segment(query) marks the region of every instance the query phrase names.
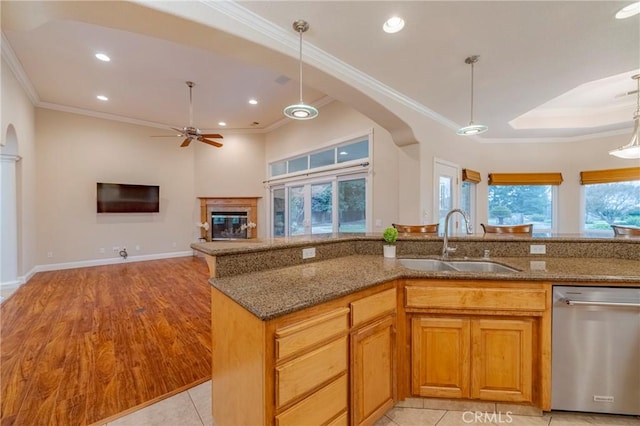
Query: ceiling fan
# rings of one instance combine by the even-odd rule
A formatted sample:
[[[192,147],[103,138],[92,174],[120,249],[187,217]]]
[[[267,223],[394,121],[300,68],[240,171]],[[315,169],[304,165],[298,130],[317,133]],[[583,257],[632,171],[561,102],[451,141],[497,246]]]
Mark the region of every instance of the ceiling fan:
[[[194,140],[195,140],[217,147],[223,147],[222,143],[209,139],[213,138],[222,140],[223,136],[219,134],[202,134],[199,129],[193,126],[193,114],[192,93],[192,89],[195,85],[195,83],[191,81],[187,81],[186,83],[189,88],[189,126],[178,128],[171,127],[172,130],[179,132],[176,136],[185,138],[180,146],[181,147],[186,147]],[[151,136],[154,137],[174,137],[172,136]]]

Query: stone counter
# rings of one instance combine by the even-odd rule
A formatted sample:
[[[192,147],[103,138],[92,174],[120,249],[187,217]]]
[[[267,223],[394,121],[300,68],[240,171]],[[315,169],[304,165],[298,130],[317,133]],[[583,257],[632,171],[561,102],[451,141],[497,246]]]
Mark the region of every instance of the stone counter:
[[[347,234],[334,235],[330,234],[265,240],[213,242],[191,244],[193,249],[206,255],[213,276],[219,278],[298,265],[304,265],[352,255],[377,255],[382,257],[382,247],[384,243],[379,235]],[[512,237],[502,237],[477,235],[452,237],[449,245],[458,247],[455,256],[460,257],[480,258],[488,250],[492,258],[515,257],[522,257],[533,260],[545,258],[594,258],[640,260],[640,238],[589,238],[578,236],[558,236],[550,238]],[[440,254],[443,245],[442,238],[437,236],[400,237],[397,243],[397,257],[435,256]],[[545,245],[546,255],[530,255],[531,244]],[[302,249],[311,247],[315,248],[316,256],[309,259],[302,259]]]
[[[426,272],[411,270],[404,267],[395,259],[386,259],[379,255],[349,255],[316,262],[212,279],[210,283],[263,321],[328,301],[385,282],[402,278],[456,279],[519,281],[541,281],[566,284],[626,286],[640,286],[640,263],[636,260],[604,258],[502,257],[490,260],[518,269],[517,273],[494,273],[447,271],[441,272]]]

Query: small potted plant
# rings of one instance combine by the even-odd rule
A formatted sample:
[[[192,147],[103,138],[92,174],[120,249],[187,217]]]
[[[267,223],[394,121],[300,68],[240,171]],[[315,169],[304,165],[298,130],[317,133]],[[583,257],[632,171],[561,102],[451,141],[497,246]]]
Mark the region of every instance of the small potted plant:
[[[398,232],[396,228],[393,227],[389,227],[384,230],[383,234],[383,238],[386,243],[383,247],[384,253],[384,258],[396,258],[396,248],[395,244],[398,236]]]

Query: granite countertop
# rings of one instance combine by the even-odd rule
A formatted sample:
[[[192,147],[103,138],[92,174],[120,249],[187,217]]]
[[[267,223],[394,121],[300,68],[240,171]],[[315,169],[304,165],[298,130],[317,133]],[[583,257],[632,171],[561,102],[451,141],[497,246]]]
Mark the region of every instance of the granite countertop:
[[[489,260],[519,269],[514,273],[494,273],[447,271],[439,272],[423,272],[405,268],[395,259],[386,259],[379,255],[352,255],[305,264],[219,278],[211,278],[210,283],[263,321],[344,296],[381,283],[400,278],[467,279],[481,280],[486,279],[512,281],[541,281],[590,285],[619,285],[640,287],[640,262],[634,260],[599,258],[506,257],[494,258]]]
[[[300,247],[311,244],[315,245],[330,244],[340,241],[375,241],[382,242],[381,234],[377,233],[360,234],[338,233],[340,234],[320,234],[290,237],[258,239],[230,240],[219,240],[190,244],[193,249],[206,254],[215,256],[220,255],[257,252],[272,249]],[[603,243],[610,242],[636,244],[640,244],[640,237],[623,237],[597,236],[582,234],[564,234],[524,236],[515,234],[472,234],[456,233],[448,237],[451,242],[476,242],[489,241],[532,242],[538,244],[547,242],[578,243]],[[414,236],[400,235],[398,241],[442,241],[442,236],[434,235],[422,236],[418,235]]]

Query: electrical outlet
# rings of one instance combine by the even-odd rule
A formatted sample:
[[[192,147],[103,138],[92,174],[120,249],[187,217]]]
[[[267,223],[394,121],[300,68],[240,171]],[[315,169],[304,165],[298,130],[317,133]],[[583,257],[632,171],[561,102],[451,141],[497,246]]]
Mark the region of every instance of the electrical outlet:
[[[135,248],[136,251],[140,251],[141,249],[140,245],[136,245]]]
[[[313,248],[306,248],[302,250],[302,258],[304,259],[313,258],[316,256],[316,252],[315,247],[311,247]]]
[[[382,225],[382,220],[380,219],[376,219],[375,222],[375,226],[377,227],[381,227]]]
[[[113,245],[112,250],[114,253],[119,253],[120,249],[119,246],[114,246]]]
[[[53,257],[53,253],[54,252],[51,251],[47,252],[47,256],[48,258],[52,258]]]
[[[99,251],[99,253],[104,254],[105,252],[105,248],[100,248]]]
[[[546,262],[544,261],[530,261],[530,270],[535,271],[546,271]]]
[[[173,248],[177,247],[177,243],[176,242],[172,242],[172,246]]]
[[[546,254],[546,245],[530,245],[530,254]]]

